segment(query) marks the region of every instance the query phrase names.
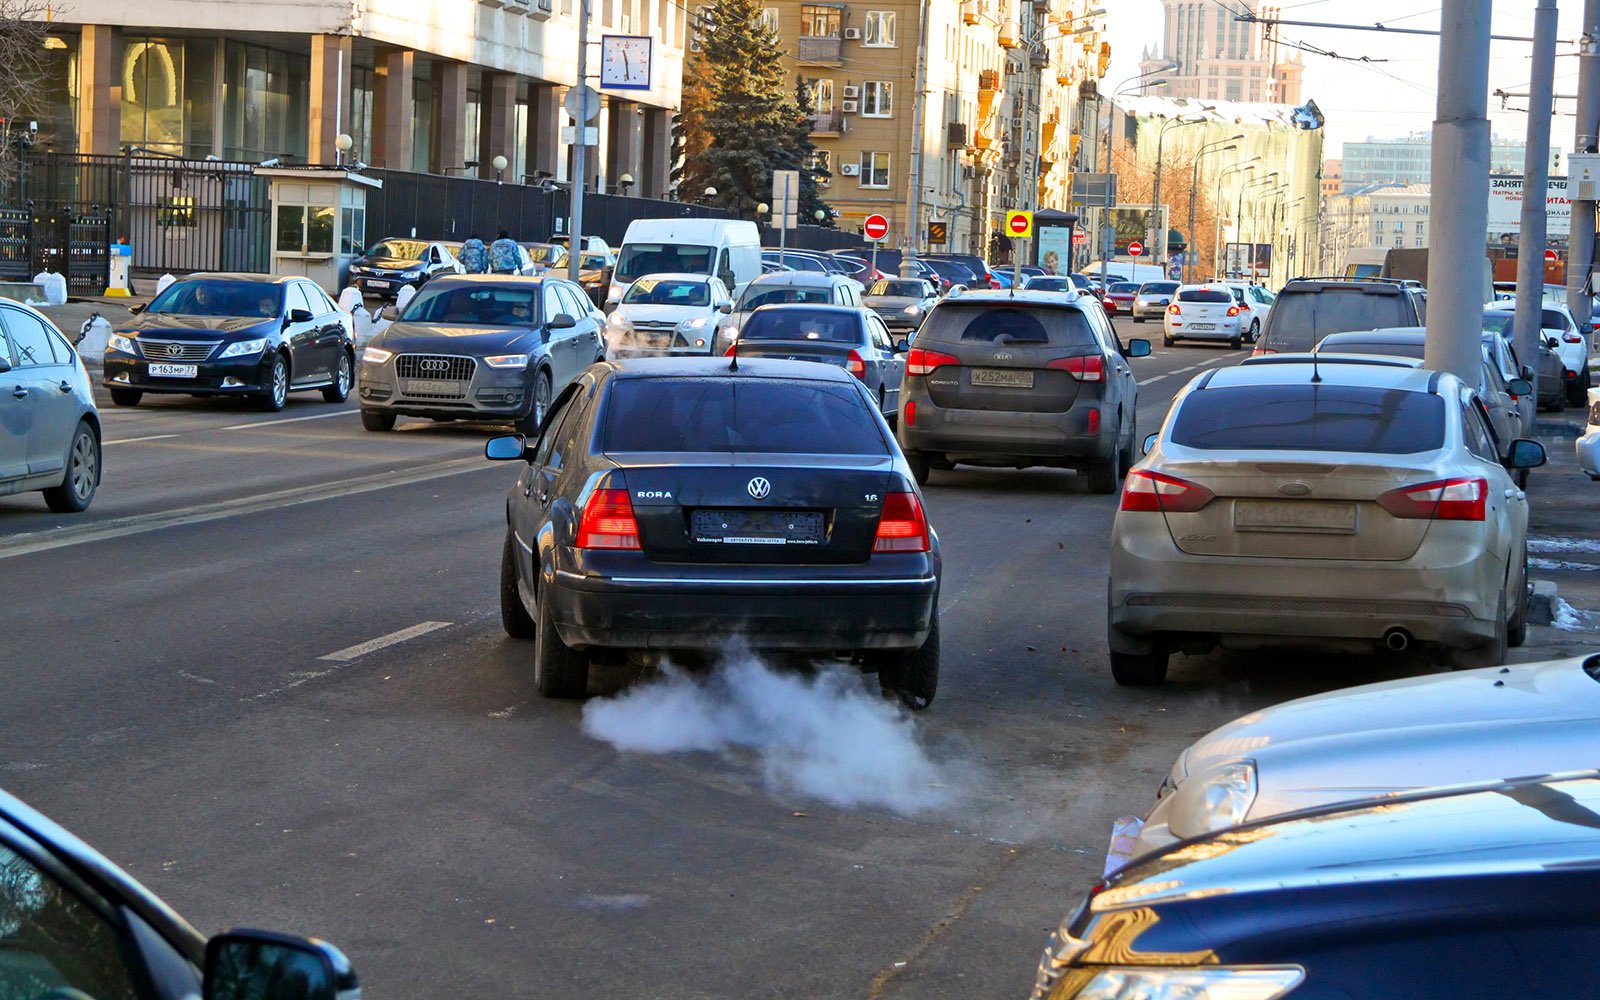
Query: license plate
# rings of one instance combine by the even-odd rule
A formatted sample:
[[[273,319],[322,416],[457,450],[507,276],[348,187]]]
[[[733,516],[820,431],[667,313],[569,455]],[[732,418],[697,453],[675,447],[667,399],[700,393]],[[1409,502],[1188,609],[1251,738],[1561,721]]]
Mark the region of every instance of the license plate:
[[[151,363],[148,367],[149,375],[159,377],[192,378],[197,377],[198,371],[197,365]]]
[[[693,516],[693,540],[702,543],[773,545],[819,545],[823,542],[824,520],[821,512],[770,510],[696,510]]]
[[[1023,369],[990,369],[976,368],[971,371],[971,385],[1026,388],[1032,388],[1034,384],[1034,371]]]
[[[1212,323],[1191,323],[1188,328],[1192,330],[1199,330],[1210,331],[1216,329],[1216,325]]]
[[[1234,526],[1236,530],[1247,531],[1352,534],[1357,531],[1357,513],[1355,503],[1310,501],[1286,502],[1256,501],[1238,501],[1234,508]]]
[[[371,288],[387,288],[390,282],[380,279],[365,279],[361,282],[364,287]]]
[[[458,381],[407,380],[403,385],[403,392],[409,395],[423,394],[432,395],[462,395],[462,384]]]

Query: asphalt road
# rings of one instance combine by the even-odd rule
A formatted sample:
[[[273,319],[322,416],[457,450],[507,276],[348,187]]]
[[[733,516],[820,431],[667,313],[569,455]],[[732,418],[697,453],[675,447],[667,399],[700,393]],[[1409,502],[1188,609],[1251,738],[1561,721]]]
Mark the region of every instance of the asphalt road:
[[[544,701],[532,689],[528,645],[506,639],[497,620],[496,579],[504,491],[516,472],[480,459],[485,427],[406,422],[392,435],[363,433],[353,404],[332,406],[310,393],[277,415],[196,399],[153,399],[133,412],[105,406],[107,479],[90,513],[52,516],[36,496],[0,498],[0,606],[5,606],[5,697],[0,700],[0,782],[118,861],[208,933],[241,924],[323,936],[347,950],[370,996],[1025,997],[1045,934],[1099,876],[1112,819],[1143,810],[1178,749],[1213,727],[1251,709],[1313,692],[1429,668],[1395,663],[1228,655],[1175,659],[1171,682],[1157,691],[1121,690],[1110,681],[1104,641],[1106,542],[1116,498],[1088,494],[1068,472],[935,471],[927,506],[945,551],[943,676],[937,703],[913,723],[852,746],[846,734],[829,748],[884,778],[925,753],[913,798],[944,800],[923,812],[834,805],[771,778],[804,750],[624,753],[580,730],[583,705]],[[1161,348],[1135,365],[1141,379],[1140,432],[1157,429],[1174,393],[1198,371],[1239,358],[1223,347]],[[768,734],[818,723],[784,701]],[[613,692],[629,683],[625,671],[598,677]],[[1124,336],[1160,332],[1123,321]],[[662,708],[654,723],[682,721]]]

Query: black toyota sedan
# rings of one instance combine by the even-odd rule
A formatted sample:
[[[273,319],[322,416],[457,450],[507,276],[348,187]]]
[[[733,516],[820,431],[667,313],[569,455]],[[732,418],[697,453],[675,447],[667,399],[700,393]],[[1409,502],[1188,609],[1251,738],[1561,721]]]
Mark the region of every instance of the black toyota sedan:
[[[1141,858],[1094,888],[1049,940],[1038,969],[1034,1000],[1116,997],[1221,997],[1272,1000],[1292,993],[1293,1000],[1441,1000],[1470,997],[1600,997],[1600,907],[1600,771],[1437,789],[1312,809],[1187,840]]]
[[[848,655],[878,676],[883,691],[917,710],[932,702],[938,679],[940,554],[916,484],[868,390],[842,369],[813,363],[760,359],[651,358],[609,362],[589,369],[553,406],[535,438],[501,437],[487,443],[488,458],[528,463],[509,493],[501,575],[501,619],[511,637],[534,639],[533,674],[538,691],[549,697],[578,698],[585,694],[591,655],[646,650],[718,650],[736,638],[754,649]]]
[[[265,411],[282,410],[289,392],[318,389],[328,402],[342,402],[349,394],[354,374],[354,337],[352,320],[313,282],[304,278],[238,273],[196,273],[172,283],[110,336],[104,356],[104,378],[114,405],[135,407],[146,393],[253,397]]]

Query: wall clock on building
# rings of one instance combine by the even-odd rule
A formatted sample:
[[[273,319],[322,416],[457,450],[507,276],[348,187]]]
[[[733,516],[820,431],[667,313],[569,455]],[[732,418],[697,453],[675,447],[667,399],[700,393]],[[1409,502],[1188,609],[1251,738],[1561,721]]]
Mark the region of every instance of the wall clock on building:
[[[603,89],[648,90],[651,85],[652,38],[648,36],[604,35],[601,40],[601,72],[600,85]]]

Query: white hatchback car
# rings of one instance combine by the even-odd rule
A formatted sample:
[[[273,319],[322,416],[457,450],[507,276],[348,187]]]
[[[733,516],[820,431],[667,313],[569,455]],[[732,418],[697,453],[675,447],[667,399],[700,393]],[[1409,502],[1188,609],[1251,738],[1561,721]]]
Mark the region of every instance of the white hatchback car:
[[[1194,340],[1224,340],[1235,350],[1243,346],[1244,312],[1238,305],[1230,288],[1222,284],[1180,285],[1163,316],[1163,343],[1171,347],[1178,339]]]
[[[691,273],[662,273],[637,278],[627,289],[607,320],[606,329],[607,353],[609,357],[711,354],[717,323],[731,306],[732,298],[723,282],[717,277]]]
[[[1249,343],[1256,342],[1267,321],[1274,298],[1271,292],[1259,285],[1237,282],[1226,282],[1227,286],[1234,295],[1235,301],[1242,311],[1241,322],[1244,327],[1244,340]]]

